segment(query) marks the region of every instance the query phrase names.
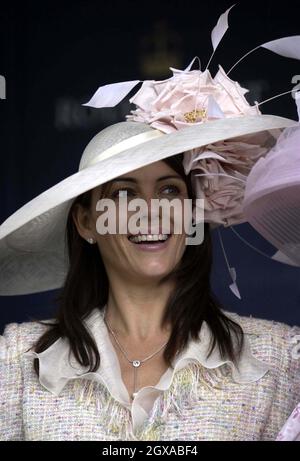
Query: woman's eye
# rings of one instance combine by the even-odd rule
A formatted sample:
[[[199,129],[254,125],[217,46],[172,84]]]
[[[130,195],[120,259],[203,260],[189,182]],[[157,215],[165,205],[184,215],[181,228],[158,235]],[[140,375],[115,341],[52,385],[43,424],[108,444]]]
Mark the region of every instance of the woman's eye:
[[[169,193],[173,194],[175,194],[173,193],[178,194],[180,191],[178,187],[171,185],[169,185],[167,186],[162,189],[163,191],[163,192],[167,190],[171,191],[172,192],[167,192],[169,195]]]
[[[126,193],[128,197],[135,194],[134,190],[133,190],[129,188],[118,188],[120,189],[116,189],[112,194],[112,198],[117,198],[126,197]],[[169,194],[167,195],[173,194],[171,195],[177,194],[181,193],[180,192],[179,188],[173,185],[167,185],[161,189],[162,193]]]

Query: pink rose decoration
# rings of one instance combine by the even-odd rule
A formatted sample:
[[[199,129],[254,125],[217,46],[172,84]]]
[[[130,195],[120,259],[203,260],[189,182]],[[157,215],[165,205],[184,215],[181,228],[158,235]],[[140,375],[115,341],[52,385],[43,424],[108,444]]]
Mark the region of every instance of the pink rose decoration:
[[[258,158],[266,154],[270,147],[265,143],[269,139],[266,132],[225,140],[188,151],[184,153],[183,166],[187,175],[192,169],[192,179],[196,194],[196,198],[204,198],[204,211],[205,221],[226,227],[228,226],[242,223],[246,221],[242,211],[242,206],[243,202],[246,178]],[[196,176],[199,174],[205,174],[208,176]]]
[[[243,96],[248,90],[243,88],[236,82],[231,80],[219,64],[219,70],[213,79],[208,69],[203,72],[198,70],[190,71],[173,71],[173,77],[160,81],[145,81],[139,90],[129,101],[135,104],[137,108],[131,111],[131,115],[125,116],[129,120],[143,122],[163,132],[169,133],[194,124],[199,125],[211,120],[228,117],[242,117],[246,115],[261,115],[257,105],[251,106]],[[185,152],[183,163],[186,175],[192,170],[192,178],[197,198],[204,198],[204,211],[205,221],[217,225],[228,226],[241,223],[246,221],[242,212],[242,206],[246,178],[258,158],[266,154],[270,146],[263,147],[267,137],[265,132],[219,142]],[[197,176],[197,174],[212,174],[216,176]]]
[[[197,70],[186,72],[176,72],[171,78],[160,81],[144,81],[140,89],[129,101],[137,106],[137,110],[131,110],[131,115],[125,116],[129,120],[143,122],[166,133],[194,124],[201,124],[206,121],[226,117],[231,117],[260,114],[258,107],[249,105],[243,94],[248,91],[227,76],[223,69],[219,64],[219,70],[213,79],[208,69],[203,72]]]

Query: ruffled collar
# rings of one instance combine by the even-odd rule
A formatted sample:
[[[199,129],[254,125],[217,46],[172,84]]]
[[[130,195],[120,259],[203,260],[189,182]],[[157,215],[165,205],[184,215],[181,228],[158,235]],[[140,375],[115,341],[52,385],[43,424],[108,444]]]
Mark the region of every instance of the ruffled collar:
[[[103,382],[109,390],[113,397],[129,406],[129,395],[121,377],[121,371],[117,355],[111,342],[106,324],[103,318],[104,312],[96,307],[84,322],[94,337],[101,357],[100,368],[95,372],[88,372],[86,368],[80,365],[75,359],[69,348],[68,339],[60,338],[47,349],[40,353],[29,351],[23,355],[39,358],[39,379],[42,386],[55,395],[59,395],[62,390],[70,380],[81,378]],[[252,353],[247,333],[244,337],[244,346],[237,368],[231,360],[221,358],[219,348],[216,346],[210,356],[206,358],[211,339],[211,331],[208,325],[204,320],[199,335],[199,341],[191,339],[186,349],[176,356],[173,362],[174,369],[169,368],[164,374],[157,385],[150,387],[159,391],[164,391],[169,387],[174,373],[190,361],[198,363],[208,369],[214,369],[226,364],[230,367],[232,378],[236,383],[242,384],[259,380],[270,368],[267,364],[257,359]],[[140,394],[149,387],[139,390]]]
[[[100,368],[95,372],[90,372],[76,361],[65,338],[60,338],[47,349],[39,354],[31,350],[23,355],[39,359],[39,380],[41,385],[55,396],[59,395],[68,383],[73,383],[74,398],[84,405],[96,404],[98,409],[102,409],[101,417],[106,428],[126,440],[140,440],[160,440],[161,435],[157,427],[157,420],[166,418],[169,410],[176,412],[181,416],[181,410],[189,401],[192,405],[198,401],[201,390],[206,387],[215,392],[218,387],[220,380],[231,379],[240,384],[250,383],[259,380],[270,368],[267,364],[254,357],[251,350],[248,334],[244,331],[244,347],[239,360],[238,369],[230,359],[225,360],[221,358],[219,350],[216,344],[210,356],[206,358],[211,342],[211,331],[207,323],[203,322],[199,336],[199,340],[190,340],[185,350],[175,356],[172,364],[173,368],[169,367],[155,386],[148,386],[140,389],[132,402],[122,378],[118,357],[110,339],[108,330],[104,320],[104,311],[99,309],[95,308],[84,322],[95,340],[100,354]]]

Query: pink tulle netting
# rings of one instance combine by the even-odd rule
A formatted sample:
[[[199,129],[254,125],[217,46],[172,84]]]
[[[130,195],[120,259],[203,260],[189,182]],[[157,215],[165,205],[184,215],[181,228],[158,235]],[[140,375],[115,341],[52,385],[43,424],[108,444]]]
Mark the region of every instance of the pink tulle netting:
[[[247,179],[243,207],[243,211],[249,223],[270,242],[284,253],[300,267],[300,124],[294,127],[286,128],[279,137],[276,144],[264,158],[260,158],[251,171]]]

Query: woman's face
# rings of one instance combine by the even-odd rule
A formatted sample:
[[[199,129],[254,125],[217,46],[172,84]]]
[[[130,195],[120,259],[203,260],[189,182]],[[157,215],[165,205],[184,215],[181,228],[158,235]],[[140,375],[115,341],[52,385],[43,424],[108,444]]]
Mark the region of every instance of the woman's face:
[[[169,273],[180,260],[185,250],[185,241],[186,235],[183,228],[182,233],[171,234],[174,230],[174,213],[170,212],[170,236],[162,243],[136,243],[130,240],[130,236],[138,234],[146,236],[151,233],[150,225],[151,219],[154,215],[151,211],[151,199],[164,199],[171,200],[175,198],[179,199],[183,207],[183,200],[188,198],[188,192],[185,182],[182,177],[162,160],[121,176],[111,181],[108,188],[105,192],[105,198],[114,201],[116,212],[114,217],[118,230],[120,199],[127,191],[127,204],[133,199],[144,199],[148,206],[147,218],[143,221],[145,228],[132,232],[129,221],[130,217],[136,216],[139,209],[130,212],[126,206],[127,218],[126,234],[119,233],[102,235],[97,232],[96,223],[103,211],[96,211],[96,204],[101,198],[102,186],[93,189],[89,225],[90,231],[88,237],[92,236],[96,241],[105,265],[108,275],[116,273],[124,277],[134,278],[134,280],[157,279]],[[164,230],[162,227],[161,210],[159,214],[155,213],[162,235]]]

